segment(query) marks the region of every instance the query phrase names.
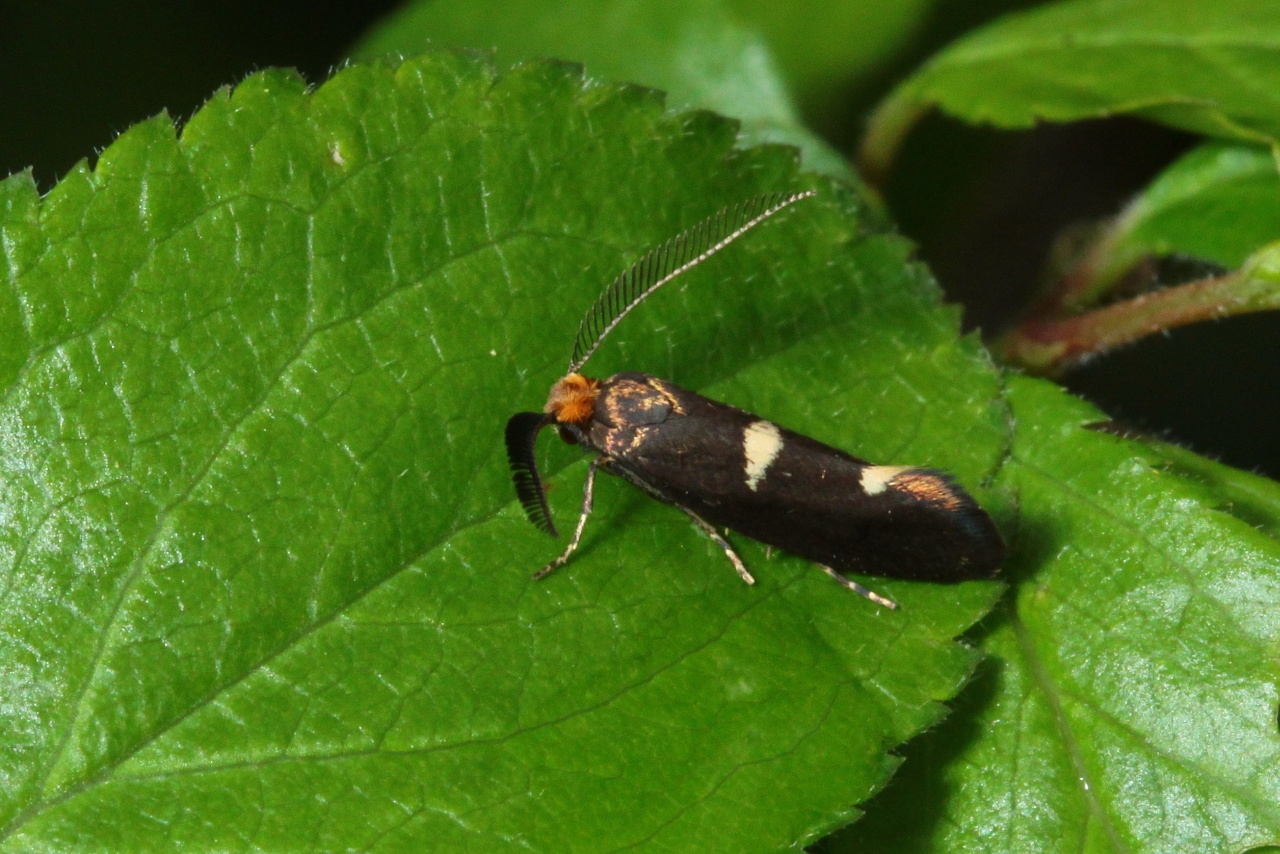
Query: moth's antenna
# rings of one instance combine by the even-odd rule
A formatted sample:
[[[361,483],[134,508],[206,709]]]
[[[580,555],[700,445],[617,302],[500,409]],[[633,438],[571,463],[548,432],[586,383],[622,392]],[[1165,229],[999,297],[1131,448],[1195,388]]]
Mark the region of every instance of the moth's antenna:
[[[660,287],[708,258],[771,216],[800,200],[816,195],[815,190],[790,194],[777,193],[759,196],[720,211],[647,253],[629,269],[612,282],[585,317],[579,328],[568,373],[576,373],[596,351],[603,340],[630,311]]]

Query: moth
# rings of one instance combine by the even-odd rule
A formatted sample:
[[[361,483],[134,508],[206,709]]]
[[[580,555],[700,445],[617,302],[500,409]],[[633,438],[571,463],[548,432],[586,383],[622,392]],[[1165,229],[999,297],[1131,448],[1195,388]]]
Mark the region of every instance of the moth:
[[[993,577],[1006,557],[1005,544],[988,514],[947,473],[922,467],[875,465],[750,413],[642,372],[621,372],[600,381],[579,372],[624,317],[665,284],[703,262],[772,216],[815,192],[764,195],[724,209],[645,254],[607,287],[580,325],[567,374],[553,386],[543,412],[517,412],[505,426],[506,447],[517,497],[532,524],[557,537],[535,455],[537,438],[544,427],[554,427],[563,440],[592,452],[576,529],[563,552],[533,576],[540,579],[566,564],[578,547],[593,504],[594,483],[598,470],[620,477],[655,499],[678,509],[721,548],[743,581],[753,585],[754,578],[721,529],[730,530],[813,562],[842,585],[890,609],[897,604],[844,576],[851,573],[944,583]]]

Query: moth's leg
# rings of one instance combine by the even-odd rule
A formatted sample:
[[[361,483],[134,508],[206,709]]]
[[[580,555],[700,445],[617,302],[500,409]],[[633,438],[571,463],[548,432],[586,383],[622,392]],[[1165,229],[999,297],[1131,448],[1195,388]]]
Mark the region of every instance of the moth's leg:
[[[680,505],[675,505],[687,515],[698,528],[720,546],[730,560],[741,579],[749,585],[753,585],[755,580],[731,545],[714,527],[690,510]]]
[[[843,576],[829,566],[817,564],[822,570],[838,583],[844,587],[865,597],[874,602],[890,609],[894,609],[898,607],[895,602],[872,591]]]
[[[595,476],[604,458],[598,457],[590,462],[584,486],[583,504],[578,522],[573,535],[567,547],[561,555],[533,575],[534,580],[542,579],[565,564],[578,546],[588,517],[591,513],[593,508],[593,493]]]

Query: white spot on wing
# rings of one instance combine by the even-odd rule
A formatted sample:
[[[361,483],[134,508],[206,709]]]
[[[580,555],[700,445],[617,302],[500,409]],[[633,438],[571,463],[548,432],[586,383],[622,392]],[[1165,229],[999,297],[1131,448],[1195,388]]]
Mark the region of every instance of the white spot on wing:
[[[866,495],[871,496],[879,494],[887,489],[890,481],[899,474],[911,467],[889,466],[869,466],[863,469],[860,479],[860,484]]]
[[[757,490],[758,486],[782,448],[783,440],[777,426],[767,421],[754,421],[744,429],[743,444],[746,463],[745,472],[747,486],[753,491]]]

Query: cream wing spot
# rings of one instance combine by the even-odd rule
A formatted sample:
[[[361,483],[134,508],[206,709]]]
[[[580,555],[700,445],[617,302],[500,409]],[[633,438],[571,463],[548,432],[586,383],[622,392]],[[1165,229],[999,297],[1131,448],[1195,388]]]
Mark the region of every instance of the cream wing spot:
[[[860,478],[860,484],[866,495],[871,496],[877,495],[885,491],[892,480],[901,473],[910,469],[912,467],[892,466],[868,466],[863,471]]]
[[[766,474],[769,467],[777,457],[783,447],[783,439],[777,426],[767,421],[754,421],[744,429],[743,438],[746,483],[749,489],[756,491],[760,482]]]

